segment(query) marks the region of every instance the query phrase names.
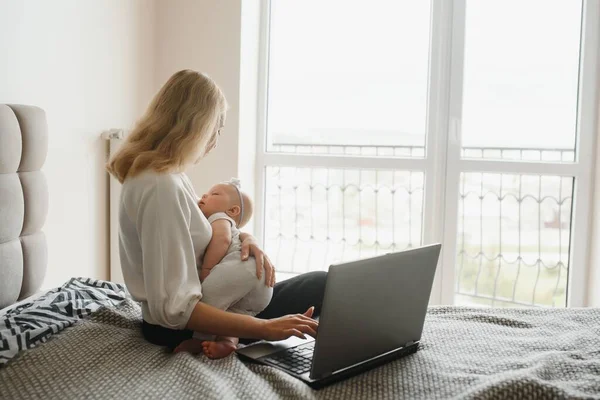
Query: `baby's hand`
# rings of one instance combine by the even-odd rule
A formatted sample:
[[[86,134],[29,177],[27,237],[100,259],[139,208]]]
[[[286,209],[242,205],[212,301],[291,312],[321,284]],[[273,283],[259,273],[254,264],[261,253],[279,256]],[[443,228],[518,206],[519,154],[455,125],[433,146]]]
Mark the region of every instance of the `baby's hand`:
[[[200,279],[202,283],[209,275],[211,270],[209,269],[201,269],[200,278]]]

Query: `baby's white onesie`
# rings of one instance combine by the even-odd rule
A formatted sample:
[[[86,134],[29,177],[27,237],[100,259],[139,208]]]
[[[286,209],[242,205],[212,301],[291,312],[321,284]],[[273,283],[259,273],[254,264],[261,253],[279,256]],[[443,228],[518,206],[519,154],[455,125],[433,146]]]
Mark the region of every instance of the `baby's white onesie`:
[[[252,256],[246,261],[241,261],[241,247],[240,232],[237,228],[234,220],[224,213],[215,213],[207,219],[212,224],[215,220],[224,219],[230,222],[232,235],[231,243],[225,256],[211,271],[209,275],[202,284],[202,291],[203,295],[201,302],[211,305],[222,310],[254,316],[259,313],[267,307],[272,297],[273,290],[264,284],[265,274],[263,270],[260,281],[257,277],[255,260]],[[207,340],[206,335],[195,332],[194,337],[203,340]],[[201,268],[201,262],[198,267]]]

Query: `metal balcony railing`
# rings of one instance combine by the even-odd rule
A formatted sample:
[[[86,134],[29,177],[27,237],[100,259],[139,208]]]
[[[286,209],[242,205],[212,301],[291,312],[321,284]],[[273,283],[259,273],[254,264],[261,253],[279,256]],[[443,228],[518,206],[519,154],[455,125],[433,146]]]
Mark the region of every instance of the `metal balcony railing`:
[[[565,306],[569,257],[573,179],[568,177],[529,175],[525,172],[520,174],[463,173],[460,180],[455,279],[456,304],[476,304],[496,306]],[[342,169],[268,166],[267,171],[266,228],[266,248],[281,272],[299,273],[326,269],[332,263],[406,249],[420,244],[422,235],[424,173],[419,171]],[[277,144],[271,147],[271,151],[299,154],[423,157],[426,149],[418,146],[378,146]],[[573,149],[475,148],[463,148],[463,157],[507,160],[573,162],[575,155]]]

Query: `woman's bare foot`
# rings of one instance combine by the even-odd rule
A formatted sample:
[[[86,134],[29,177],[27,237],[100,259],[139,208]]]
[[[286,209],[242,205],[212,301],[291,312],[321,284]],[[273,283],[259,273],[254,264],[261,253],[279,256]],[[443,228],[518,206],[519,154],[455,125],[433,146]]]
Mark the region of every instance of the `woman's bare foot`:
[[[226,357],[232,353],[236,350],[236,345],[228,340],[223,340],[221,341],[206,341],[202,342],[202,345],[204,353],[208,358],[214,359],[218,359]]]
[[[203,346],[204,342],[198,339],[191,338],[182,342],[174,349],[174,353],[184,352],[188,352],[192,354],[198,354],[204,351]]]

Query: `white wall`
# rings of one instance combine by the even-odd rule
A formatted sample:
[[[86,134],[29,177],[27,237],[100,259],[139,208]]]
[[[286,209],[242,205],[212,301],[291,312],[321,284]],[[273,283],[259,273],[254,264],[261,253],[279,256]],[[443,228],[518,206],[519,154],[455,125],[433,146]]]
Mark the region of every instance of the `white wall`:
[[[241,5],[240,0],[176,0],[160,1],[156,2],[156,66],[155,87],[156,91],[174,72],[183,69],[192,69],[206,73],[217,82],[225,94],[230,106],[225,127],[222,132],[218,147],[198,166],[187,173],[198,191],[205,190],[218,180],[228,179],[237,172],[237,151],[230,151],[237,148],[238,142],[236,133],[239,127],[238,122],[240,54],[240,25]]]
[[[49,213],[44,230],[48,239],[49,261],[44,288],[56,286],[74,276],[86,276],[104,279],[108,278],[108,250],[107,175],[103,168],[107,146],[100,138],[101,131],[114,127],[131,127],[144,108],[153,92],[153,49],[154,2],[145,0],[113,0],[91,1],[69,0],[0,0],[0,103],[20,103],[38,105],[46,110],[49,128],[49,152],[44,168],[50,191]]]
[[[222,132],[218,147],[197,166],[187,172],[197,191],[201,193],[217,182],[234,177],[241,177],[244,190],[254,196],[256,107],[256,63],[259,55],[253,49],[258,40],[258,1],[244,2],[243,10],[241,0],[157,0],[156,7],[155,91],[175,72],[182,69],[192,69],[206,73],[215,80],[224,92],[230,107],[228,111],[225,128]],[[242,14],[248,23],[247,33],[242,25]],[[242,36],[245,40],[244,47],[246,51],[242,52]]]

